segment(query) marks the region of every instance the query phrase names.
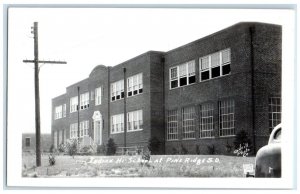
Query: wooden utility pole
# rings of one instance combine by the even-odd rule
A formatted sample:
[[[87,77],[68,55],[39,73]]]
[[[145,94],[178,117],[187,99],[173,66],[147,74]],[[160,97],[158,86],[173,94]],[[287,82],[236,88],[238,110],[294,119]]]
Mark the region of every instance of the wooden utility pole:
[[[34,72],[35,92],[35,116],[36,136],[36,166],[41,166],[41,159],[40,140],[40,106],[39,87],[39,63],[44,63],[44,64],[48,63],[55,64],[66,64],[66,62],[60,61],[39,61],[38,52],[38,22],[34,22],[34,26],[32,27],[33,31],[30,32],[34,34],[34,60],[23,60],[24,63],[34,63]]]

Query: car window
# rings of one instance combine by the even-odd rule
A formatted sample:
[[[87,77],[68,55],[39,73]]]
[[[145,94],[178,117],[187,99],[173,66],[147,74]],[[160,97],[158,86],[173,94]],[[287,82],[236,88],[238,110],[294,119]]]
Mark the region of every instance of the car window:
[[[279,129],[274,135],[274,140],[280,141],[281,139],[281,129]]]

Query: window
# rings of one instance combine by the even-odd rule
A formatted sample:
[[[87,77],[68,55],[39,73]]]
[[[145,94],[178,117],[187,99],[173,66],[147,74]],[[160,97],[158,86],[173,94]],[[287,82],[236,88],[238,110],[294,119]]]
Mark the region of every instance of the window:
[[[200,79],[200,81],[203,81],[222,76],[230,74],[231,70],[230,66],[231,60],[231,56],[230,49],[226,49],[203,57],[199,59]]]
[[[66,104],[63,104],[63,117],[66,117]]]
[[[91,91],[90,94],[90,100],[93,101],[95,96],[95,92],[93,91]]]
[[[142,130],[143,124],[143,114],[142,110],[137,110],[139,111],[128,112],[127,115],[127,128],[128,132],[133,131],[135,131]]]
[[[170,68],[170,87],[171,89],[188,85],[195,83],[196,79],[195,74],[195,62],[194,60],[183,64]]]
[[[115,115],[111,116],[111,134],[120,133],[124,132],[124,114],[117,114],[119,115]]]
[[[235,129],[234,112],[235,104],[233,99],[231,99],[229,100],[220,101],[219,104],[219,116],[220,122],[219,120],[220,125],[220,129],[219,133],[220,137],[226,136],[230,136],[235,135]]]
[[[191,139],[195,138],[195,108],[193,107],[186,107],[182,109],[182,119],[183,135],[183,139]]]
[[[26,137],[25,140],[25,145],[26,147],[30,147],[31,140],[30,137]]]
[[[88,108],[89,106],[89,92],[87,92],[85,93],[80,95],[80,110],[83,110]]]
[[[199,137],[202,138],[209,138],[214,136],[213,134],[214,126],[213,115],[214,111],[213,104],[205,104],[200,106],[200,125],[199,129],[200,129]]]
[[[128,78],[127,81],[127,91],[128,95],[127,95],[128,97],[133,96],[139,94],[143,92],[143,78],[142,73],[135,75]]]
[[[70,113],[75,112],[78,110],[78,97],[76,96],[71,98],[70,99]]]
[[[80,137],[87,136],[88,136],[89,125],[89,121],[87,120],[80,122]]]
[[[102,91],[101,92],[102,88],[100,87],[99,87],[95,89],[95,105],[100,105],[101,103],[101,97],[102,93],[101,95]]]
[[[177,140],[178,138],[178,110],[170,110],[169,112],[168,110],[167,123],[167,140]]]
[[[281,123],[281,98],[279,97],[272,97],[270,98],[269,99],[269,132],[271,133],[274,127],[279,124]]]
[[[55,109],[55,119],[58,119],[62,118],[62,105],[58,106],[56,106]]]
[[[78,137],[78,123],[74,123],[70,125],[70,139],[73,139]]]
[[[124,80],[120,80],[120,81],[115,82],[111,84],[111,101],[113,101],[118,100],[124,98]]]

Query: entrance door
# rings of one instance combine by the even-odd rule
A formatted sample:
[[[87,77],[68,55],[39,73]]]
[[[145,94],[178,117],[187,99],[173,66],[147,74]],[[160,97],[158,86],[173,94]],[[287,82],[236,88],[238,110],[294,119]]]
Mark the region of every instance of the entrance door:
[[[98,145],[101,145],[102,143],[102,116],[100,112],[99,111],[95,111],[93,115],[94,125],[94,143]]]

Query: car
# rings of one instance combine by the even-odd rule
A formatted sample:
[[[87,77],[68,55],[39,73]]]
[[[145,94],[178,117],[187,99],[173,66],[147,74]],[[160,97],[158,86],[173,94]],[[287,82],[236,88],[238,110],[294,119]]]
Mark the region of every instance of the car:
[[[269,138],[268,144],[259,149],[256,155],[255,164],[255,177],[278,178],[282,177],[281,176],[281,128],[282,130],[281,124],[278,124],[272,131]]]

